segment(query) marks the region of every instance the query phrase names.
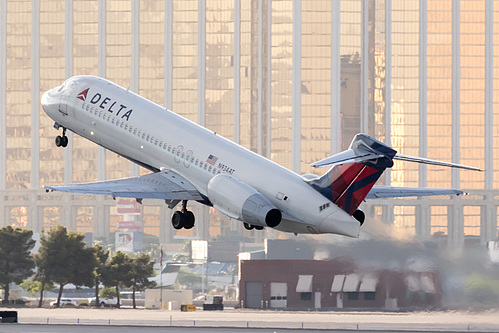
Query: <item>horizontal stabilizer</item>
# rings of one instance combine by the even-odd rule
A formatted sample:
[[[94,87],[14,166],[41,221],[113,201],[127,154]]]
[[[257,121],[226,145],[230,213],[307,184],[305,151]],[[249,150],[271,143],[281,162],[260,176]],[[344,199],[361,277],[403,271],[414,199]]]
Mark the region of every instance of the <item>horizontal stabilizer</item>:
[[[420,157],[416,157],[404,155],[397,153],[394,157],[393,159],[404,161],[421,163],[426,164],[433,165],[450,167],[476,171],[484,171],[480,169],[475,167],[473,167],[459,164],[439,161]]]
[[[362,152],[351,150],[347,150],[337,154],[321,160],[311,164],[315,168],[329,166],[351,163],[356,163],[383,157],[383,155],[370,152],[360,153]]]
[[[453,189],[429,188],[423,188],[401,187],[379,186],[374,186],[367,195],[365,199],[379,199],[386,198],[409,197],[434,196],[445,195],[460,195],[465,193],[459,190]]]
[[[376,165],[381,168],[391,167],[393,163],[391,161],[396,153],[396,151],[382,143],[364,134],[357,134],[352,141],[348,150],[344,151],[311,164],[314,167],[320,167],[340,165],[351,163],[362,163],[367,162],[374,167]]]

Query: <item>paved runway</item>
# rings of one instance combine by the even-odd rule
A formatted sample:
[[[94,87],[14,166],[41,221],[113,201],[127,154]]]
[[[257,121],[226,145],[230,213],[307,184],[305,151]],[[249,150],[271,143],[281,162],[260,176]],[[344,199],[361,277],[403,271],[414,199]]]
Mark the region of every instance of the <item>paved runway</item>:
[[[237,331],[252,332],[288,332],[292,331],[309,332],[329,330],[340,331],[348,331],[357,330],[367,332],[373,331],[454,332],[499,332],[499,310],[476,313],[458,312],[420,312],[398,313],[372,312],[307,312],[238,310],[182,312],[176,311],[134,309],[50,309],[18,308],[13,310],[18,311],[20,325],[0,324],[0,332],[128,332],[233,332]]]

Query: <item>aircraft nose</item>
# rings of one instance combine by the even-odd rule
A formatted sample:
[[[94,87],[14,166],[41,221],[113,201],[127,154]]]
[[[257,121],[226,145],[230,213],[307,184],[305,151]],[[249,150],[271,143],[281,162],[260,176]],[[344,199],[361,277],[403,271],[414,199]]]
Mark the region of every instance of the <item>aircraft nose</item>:
[[[47,114],[51,114],[52,109],[53,109],[58,106],[57,105],[57,99],[54,93],[55,89],[53,89],[46,91],[42,96],[41,100],[41,104],[43,109]]]

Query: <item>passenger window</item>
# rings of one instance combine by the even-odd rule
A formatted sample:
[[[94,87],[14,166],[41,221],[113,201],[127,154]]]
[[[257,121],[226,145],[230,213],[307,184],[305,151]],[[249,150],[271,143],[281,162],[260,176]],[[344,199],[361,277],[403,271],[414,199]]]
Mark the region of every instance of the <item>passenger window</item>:
[[[110,123],[115,124],[115,118],[113,116],[112,121],[112,122]]]
[[[171,145],[169,145],[168,148],[168,152],[172,151],[171,150]]]
[[[133,132],[134,135],[138,134],[137,133],[137,129],[135,128]]]
[[[146,140],[147,141],[149,141],[150,136],[148,134]]]
[[[145,133],[142,133],[142,139],[144,139],[146,135]]]
[[[126,124],[124,128],[126,132],[128,129],[128,124]]]
[[[120,128],[123,128],[124,126],[124,122],[121,122],[120,124]]]

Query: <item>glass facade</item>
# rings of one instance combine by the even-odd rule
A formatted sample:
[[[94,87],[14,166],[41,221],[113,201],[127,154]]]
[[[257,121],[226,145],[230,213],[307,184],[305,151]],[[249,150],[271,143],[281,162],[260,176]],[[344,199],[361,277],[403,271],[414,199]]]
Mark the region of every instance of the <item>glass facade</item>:
[[[111,236],[123,219],[111,198],[45,195],[39,187],[44,184],[76,183],[127,177],[148,172],[78,136],[72,136],[69,149],[55,148],[53,123],[38,106],[41,94],[73,75],[100,75],[161,105],[171,96],[169,103],[173,111],[291,169],[293,142],[299,142],[301,173],[321,173],[326,170],[313,170],[309,164],[330,155],[332,135],[339,136],[342,150],[347,148],[355,134],[366,128],[369,134],[391,145],[401,153],[460,163],[488,169],[482,173],[397,162],[385,181],[394,186],[458,187],[478,195],[464,199],[437,198],[433,201],[405,200],[372,202],[374,213],[397,229],[423,237],[453,234],[458,227],[457,245],[467,236],[488,240],[497,237],[497,207],[492,199],[499,197],[499,98],[499,0],[405,0],[342,0],[336,14],[334,0],[301,0],[301,28],[292,11],[298,0],[235,1],[231,0],[174,0],[169,3],[162,0],[51,0],[43,1],[1,0],[7,10],[6,22],[1,22],[5,35],[5,81],[4,117],[1,158],[4,166],[1,203],[6,223],[39,231],[63,222],[81,232],[94,232],[94,239]],[[197,238],[212,239],[237,236],[259,242],[266,236],[281,237],[278,233],[248,231],[218,212],[189,203],[197,218],[196,229],[176,231],[172,229],[169,222],[171,210],[152,200],[144,203],[141,216],[135,218],[144,232],[165,241]],[[341,133],[331,134],[332,42],[339,37]],[[294,70],[300,70],[300,105],[293,105],[292,92]],[[300,66],[293,68],[293,41],[298,41],[301,53]],[[295,107],[300,109],[300,130],[294,133],[291,128]],[[340,22],[340,36],[332,36],[333,22]],[[367,118],[363,114],[363,99],[367,96]],[[484,210],[494,212],[492,217],[485,217]],[[367,126],[362,127],[362,119],[368,119]],[[65,222],[70,215],[75,221]]]

